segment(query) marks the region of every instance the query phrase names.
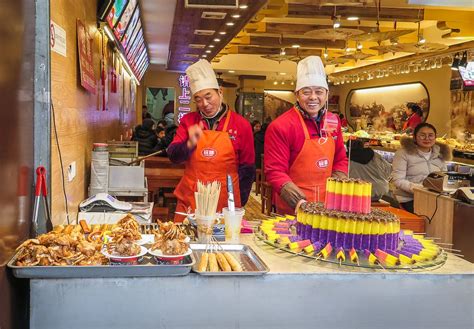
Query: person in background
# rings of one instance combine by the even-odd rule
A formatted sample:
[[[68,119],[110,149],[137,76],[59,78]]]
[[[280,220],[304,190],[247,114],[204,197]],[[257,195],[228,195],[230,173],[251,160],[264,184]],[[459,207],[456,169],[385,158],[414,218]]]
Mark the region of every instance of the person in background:
[[[165,105],[165,106],[163,110],[162,116],[167,125],[169,126],[174,124],[174,100],[170,101]]]
[[[410,102],[405,106],[407,107],[406,111],[407,117],[407,119],[404,124],[402,129],[403,131],[408,133],[412,133],[418,125],[422,123],[423,119],[423,114],[422,110],[419,105],[415,103]]]
[[[145,118],[142,124],[136,126],[135,131],[132,138],[132,141],[138,141],[138,149],[139,155],[147,155],[153,153],[154,150],[157,143],[157,139],[155,133],[153,129],[154,121],[149,118]]]
[[[152,118],[150,112],[149,114],[148,109],[146,105],[143,105],[142,108],[142,123],[143,121],[143,120],[147,119],[151,119]]]
[[[348,123],[346,117],[345,119],[344,114],[340,113],[339,116],[341,124],[341,127],[344,128],[348,127]]]
[[[415,187],[422,187],[423,180],[432,172],[446,170],[446,162],[452,159],[452,153],[450,149],[446,144],[436,143],[436,128],[432,125],[428,123],[420,123],[414,130],[413,138],[404,137],[400,140],[401,148],[395,154],[392,166],[392,181],[396,188],[395,195],[403,209],[413,213],[414,212],[413,199],[413,191]]]
[[[327,105],[329,91],[324,66],[319,56],[309,56],[299,62],[297,68],[297,80],[295,92],[297,102],[292,108],[281,115],[270,124],[265,134],[264,167],[266,179],[272,186],[277,212],[281,214],[291,214],[295,212],[300,204],[306,200],[311,201],[324,201],[327,177],[347,177],[348,163],[344,145],[339,117],[327,110]]]
[[[269,125],[265,123],[261,126],[261,128],[256,131],[254,129],[254,138],[255,158],[255,162],[256,168],[261,169],[262,155],[264,152],[264,141],[266,129]]]
[[[262,127],[261,123],[257,120],[254,120],[251,125],[252,127],[253,134],[254,134],[259,131],[260,131]]]
[[[217,181],[221,183],[221,190],[217,207],[217,211],[221,211],[223,207],[227,206],[227,175],[231,176],[234,190],[235,206],[240,207],[246,205],[255,175],[255,156],[252,131],[250,123],[223,103],[223,92],[209,62],[202,59],[185,69],[189,79],[190,87],[196,106],[197,111],[186,114],[181,120],[175,136],[167,151],[169,159],[175,163],[186,162],[185,172],[174,192],[178,200],[176,211],[185,212],[195,210],[195,202],[194,195],[198,180],[205,182]],[[177,215],[174,219],[178,221],[185,217]]]
[[[166,129],[167,125],[168,126],[166,121],[164,120],[159,120],[157,123],[157,128],[159,127],[165,129]]]
[[[348,140],[346,144],[347,146],[350,163],[349,168],[349,177],[354,178],[359,178],[372,183],[372,201],[377,201],[385,197],[387,198],[389,202],[393,199],[390,195],[389,186],[389,180],[391,172],[391,165],[378,154],[370,148],[366,148],[361,140],[356,139],[354,140]]]

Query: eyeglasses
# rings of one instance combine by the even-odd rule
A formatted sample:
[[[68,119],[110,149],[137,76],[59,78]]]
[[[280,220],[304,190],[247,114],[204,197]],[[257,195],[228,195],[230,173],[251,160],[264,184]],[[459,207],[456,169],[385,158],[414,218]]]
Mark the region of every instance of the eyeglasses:
[[[432,140],[436,138],[436,135],[434,134],[420,134],[418,135],[417,136],[417,137],[424,140],[428,139]]]

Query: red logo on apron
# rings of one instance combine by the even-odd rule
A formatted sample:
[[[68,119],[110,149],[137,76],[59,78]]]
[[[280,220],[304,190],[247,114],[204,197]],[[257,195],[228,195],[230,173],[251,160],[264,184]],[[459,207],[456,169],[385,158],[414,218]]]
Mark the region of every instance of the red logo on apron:
[[[317,166],[322,169],[325,168],[327,168],[329,165],[329,159],[325,158],[321,159],[317,161]]]
[[[202,156],[206,157],[207,158],[212,158],[216,156],[217,155],[217,151],[213,148],[204,148],[201,152]]]

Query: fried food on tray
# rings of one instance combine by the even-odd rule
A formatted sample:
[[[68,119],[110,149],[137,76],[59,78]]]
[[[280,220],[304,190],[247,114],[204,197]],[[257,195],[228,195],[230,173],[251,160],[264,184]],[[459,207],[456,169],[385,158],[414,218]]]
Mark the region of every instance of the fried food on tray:
[[[107,263],[107,259],[100,253],[101,246],[101,242],[88,242],[81,233],[75,232],[69,234],[53,231],[39,236],[35,239],[29,239],[22,243],[17,249],[19,251],[16,261],[16,266],[55,266],[78,265],[102,265]]]
[[[134,256],[140,253],[141,249],[135,242],[141,239],[142,237],[139,231],[139,224],[132,215],[128,214],[125,217],[118,221],[116,226],[112,230],[110,236],[111,242],[107,243],[107,249],[110,254],[114,254],[122,256]]]
[[[184,234],[179,226],[170,221],[163,223],[159,223],[159,231],[153,231],[154,235],[154,243],[151,248],[153,250],[160,249],[163,255],[181,255],[187,252],[189,246],[186,240],[186,234]]]

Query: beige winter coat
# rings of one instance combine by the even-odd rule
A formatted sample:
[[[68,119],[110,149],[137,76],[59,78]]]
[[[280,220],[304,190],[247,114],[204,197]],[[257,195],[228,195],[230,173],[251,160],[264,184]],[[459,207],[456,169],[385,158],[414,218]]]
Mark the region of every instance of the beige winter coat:
[[[400,140],[401,148],[396,153],[393,160],[391,179],[396,188],[395,194],[399,202],[407,202],[413,200],[413,188],[417,186],[421,186],[422,181],[432,172],[446,170],[446,161],[452,160],[452,150],[445,144],[437,143],[432,147],[432,151],[429,161],[421,154],[412,138],[405,137]]]

